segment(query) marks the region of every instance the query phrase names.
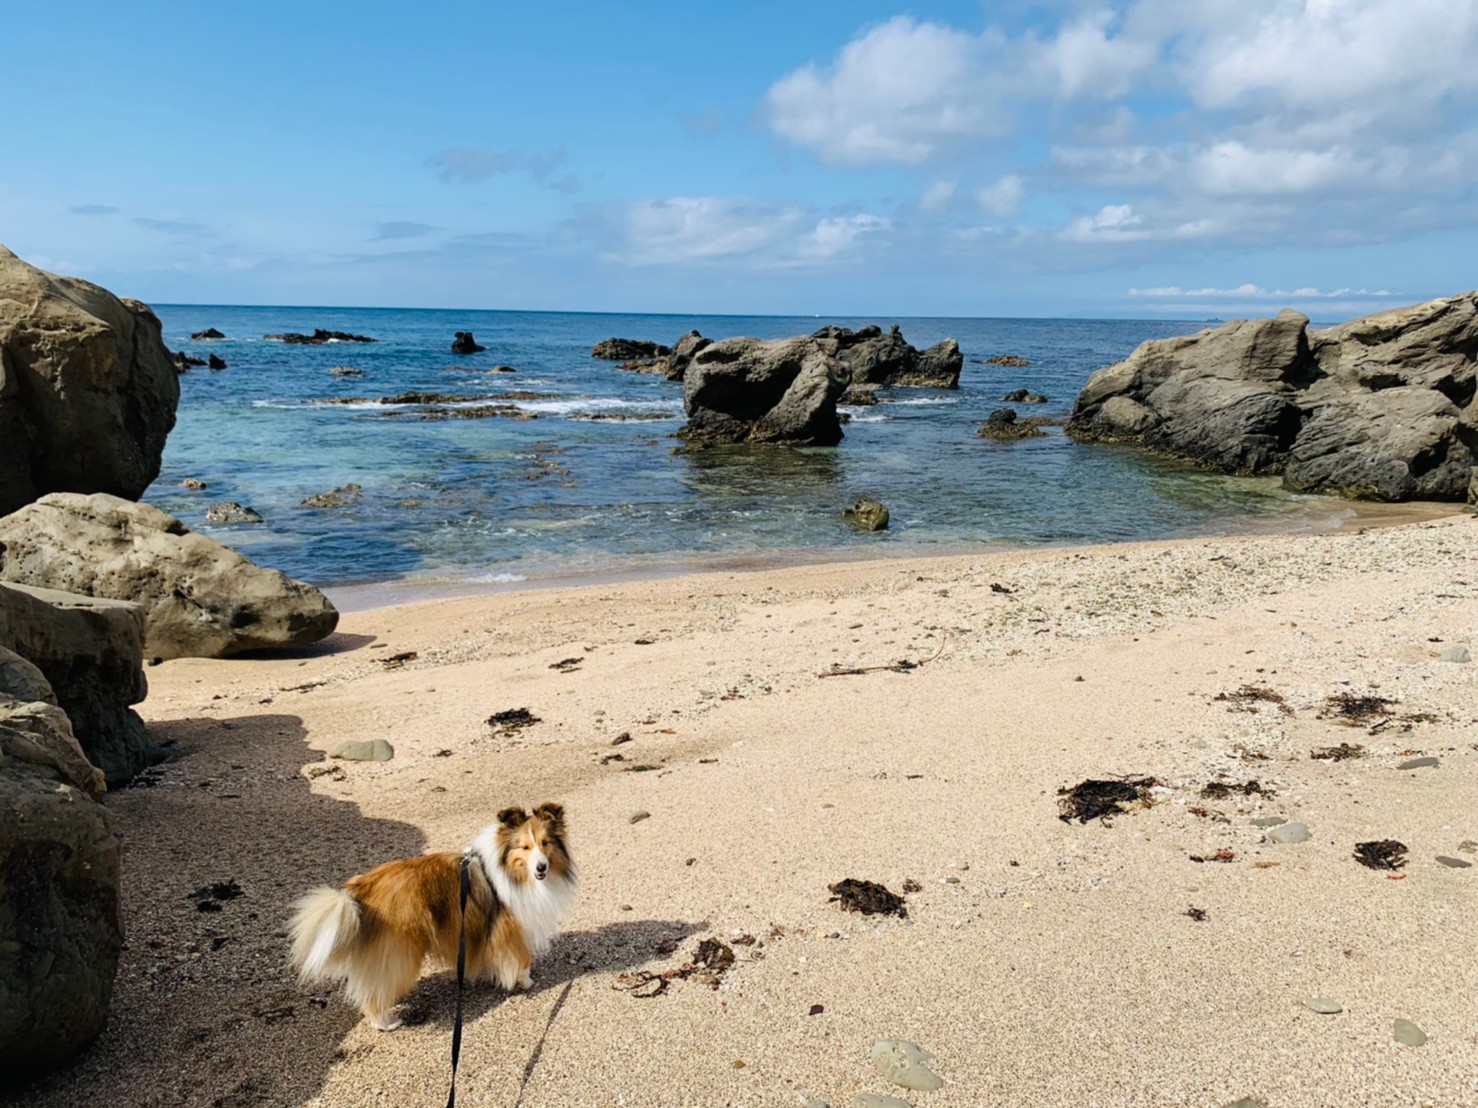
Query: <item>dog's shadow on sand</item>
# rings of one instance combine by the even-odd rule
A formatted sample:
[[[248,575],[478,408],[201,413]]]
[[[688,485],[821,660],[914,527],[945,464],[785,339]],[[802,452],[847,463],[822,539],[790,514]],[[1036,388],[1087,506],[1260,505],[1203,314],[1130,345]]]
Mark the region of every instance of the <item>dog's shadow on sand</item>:
[[[548,953],[534,964],[532,996],[566,988],[579,978],[592,975],[623,972],[671,955],[684,940],[709,927],[701,922],[667,920],[635,920],[610,923],[590,930],[561,932]],[[423,977],[397,1010],[407,1027],[433,1024],[450,1028],[455,1018],[457,987],[453,972]],[[464,997],[464,1023],[471,1023],[502,1004],[510,995],[486,980],[468,980]]]

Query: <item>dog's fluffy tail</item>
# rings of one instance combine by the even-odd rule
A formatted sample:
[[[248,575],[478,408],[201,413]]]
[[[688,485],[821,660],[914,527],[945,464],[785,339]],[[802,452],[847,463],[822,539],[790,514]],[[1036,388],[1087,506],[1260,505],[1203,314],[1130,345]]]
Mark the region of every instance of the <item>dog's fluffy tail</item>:
[[[289,926],[292,948],[292,961],[304,981],[336,976],[331,967],[337,956],[346,950],[360,934],[360,904],[346,889],[320,887],[311,890],[296,902],[294,915]]]

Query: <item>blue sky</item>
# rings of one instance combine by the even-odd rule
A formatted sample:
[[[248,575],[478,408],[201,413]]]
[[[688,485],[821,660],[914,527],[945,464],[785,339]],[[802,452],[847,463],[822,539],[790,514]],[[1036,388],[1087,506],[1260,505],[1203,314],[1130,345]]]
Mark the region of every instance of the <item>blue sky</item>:
[[[1113,316],[1191,318],[1271,313],[1288,304],[1328,321],[1478,286],[1478,0],[1125,0],[1115,3],[897,3],[389,4],[247,4],[71,3],[63,18],[33,3],[7,12],[0,50],[11,106],[0,118],[0,241],[34,263],[157,302],[808,314]]]

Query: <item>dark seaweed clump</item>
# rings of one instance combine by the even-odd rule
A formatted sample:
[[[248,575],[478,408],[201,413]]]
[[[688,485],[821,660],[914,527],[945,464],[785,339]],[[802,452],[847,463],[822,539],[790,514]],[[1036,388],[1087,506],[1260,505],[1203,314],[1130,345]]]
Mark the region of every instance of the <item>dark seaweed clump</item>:
[[[907,908],[903,897],[893,893],[881,884],[863,880],[848,878],[829,886],[829,890],[833,895],[830,900],[839,901],[844,909],[868,915],[876,914],[895,915],[901,918],[907,918]]]
[[[1405,844],[1395,840],[1381,840],[1358,843],[1354,849],[1354,858],[1361,864],[1374,870],[1397,870],[1405,866],[1407,849]]]
[[[1059,790],[1059,818],[1066,823],[1076,819],[1082,824],[1094,819],[1101,819],[1127,811],[1126,804],[1149,804],[1148,789],[1158,783],[1151,777],[1113,779],[1088,779],[1070,788]]]

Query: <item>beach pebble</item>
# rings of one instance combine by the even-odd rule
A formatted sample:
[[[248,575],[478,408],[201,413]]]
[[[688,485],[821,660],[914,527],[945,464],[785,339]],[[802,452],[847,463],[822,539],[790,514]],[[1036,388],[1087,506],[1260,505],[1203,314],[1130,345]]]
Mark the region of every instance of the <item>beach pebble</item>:
[[[1405,1045],[1416,1047],[1426,1044],[1427,1035],[1414,1022],[1404,1019],[1395,1019],[1393,1027],[1393,1032],[1395,1040]]]
[[[1453,856],[1442,855],[1436,857],[1436,861],[1441,865],[1451,868],[1472,868],[1473,863],[1467,861]]]
[[[1293,844],[1308,841],[1311,837],[1311,833],[1304,823],[1286,823],[1270,829],[1266,837],[1269,842],[1280,844]]]
[[[873,1067],[888,1080],[895,1084],[916,1091],[933,1091],[943,1087],[944,1081],[923,1065],[934,1057],[913,1043],[905,1040],[880,1040],[874,1046],[872,1056]]]
[[[908,1102],[892,1096],[876,1094],[858,1094],[854,1100],[855,1108],[912,1108],[912,1105]]]
[[[1253,826],[1266,829],[1279,826],[1287,823],[1286,818],[1278,816],[1256,817],[1250,821]]]
[[[1268,1108],[1263,1102],[1254,1098],[1246,1097],[1228,1103],[1224,1108]]]
[[[1434,767],[1439,764],[1439,759],[1434,756],[1426,756],[1409,759],[1404,761],[1397,766],[1398,770],[1407,770],[1421,768]]]
[[[1466,840],[1459,844],[1458,849],[1465,853],[1478,853],[1478,841],[1470,840]]]
[[[809,1100],[804,1108],[830,1108],[829,1102],[818,1100]]]
[[[629,824],[635,824],[644,820],[650,818],[650,813],[644,810],[638,810],[629,816]]]
[[[1466,647],[1460,646],[1454,646],[1442,652],[1439,657],[1439,661],[1455,663],[1467,663],[1471,661],[1471,656],[1469,651]]]
[[[1342,1006],[1333,1000],[1323,997],[1316,997],[1303,1000],[1303,1006],[1319,1014],[1337,1014],[1343,1011]]]
[[[345,760],[382,762],[391,760],[394,755],[394,747],[384,739],[354,740],[347,741],[331,752],[330,757]]]

